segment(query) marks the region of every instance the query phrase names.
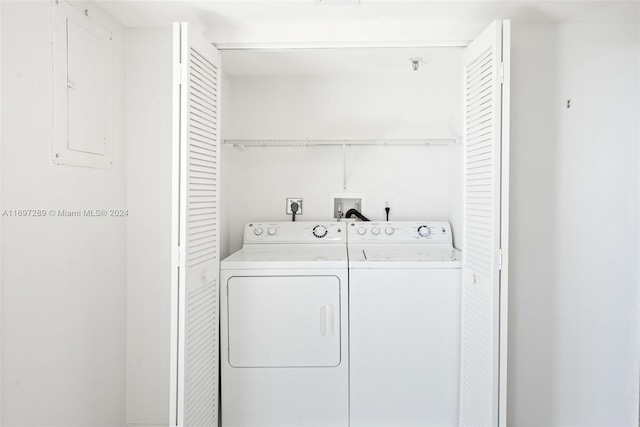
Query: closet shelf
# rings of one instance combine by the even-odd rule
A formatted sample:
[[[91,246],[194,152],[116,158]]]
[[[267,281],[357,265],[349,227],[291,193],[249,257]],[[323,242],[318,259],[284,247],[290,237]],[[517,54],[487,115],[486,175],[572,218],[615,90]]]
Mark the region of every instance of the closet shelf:
[[[308,138],[306,139],[248,139],[244,140],[226,139],[223,143],[239,147],[277,147],[300,146],[340,146],[373,145],[447,145],[456,143],[457,139],[393,139],[371,138]]]

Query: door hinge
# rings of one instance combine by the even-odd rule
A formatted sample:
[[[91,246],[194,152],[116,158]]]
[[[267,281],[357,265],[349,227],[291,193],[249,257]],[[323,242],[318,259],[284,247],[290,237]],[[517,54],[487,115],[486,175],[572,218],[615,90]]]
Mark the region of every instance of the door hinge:
[[[499,249],[498,254],[498,267],[499,271],[502,271],[503,263],[502,249]]]
[[[500,74],[500,78],[501,84],[504,84],[504,62],[501,62]]]
[[[176,252],[177,265],[179,266],[184,258],[184,252],[181,246],[178,246]]]
[[[177,71],[179,83],[181,85],[185,85],[186,83],[187,75],[187,71],[186,64],[180,63],[179,63],[177,67]]]

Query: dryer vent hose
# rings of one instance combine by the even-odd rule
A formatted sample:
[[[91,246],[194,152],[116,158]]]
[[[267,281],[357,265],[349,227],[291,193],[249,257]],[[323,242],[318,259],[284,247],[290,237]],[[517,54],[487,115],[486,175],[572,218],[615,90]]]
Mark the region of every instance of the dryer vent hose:
[[[362,221],[370,221],[368,218],[363,215],[357,210],[353,208],[347,211],[345,215],[345,218],[349,218],[354,215]]]

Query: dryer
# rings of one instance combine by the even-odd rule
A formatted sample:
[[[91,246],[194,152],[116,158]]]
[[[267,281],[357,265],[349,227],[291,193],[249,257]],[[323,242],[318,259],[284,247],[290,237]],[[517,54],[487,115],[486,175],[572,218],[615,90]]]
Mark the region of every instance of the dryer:
[[[348,427],[348,265],[346,243],[346,223],[284,222],[280,223],[250,223],[245,226],[243,248],[221,262],[221,369],[222,427],[298,427],[303,426]]]
[[[458,426],[460,350],[460,303],[461,273],[460,253],[453,248],[450,224],[444,222],[364,222],[348,224],[348,245],[350,276],[350,419],[352,427]]]

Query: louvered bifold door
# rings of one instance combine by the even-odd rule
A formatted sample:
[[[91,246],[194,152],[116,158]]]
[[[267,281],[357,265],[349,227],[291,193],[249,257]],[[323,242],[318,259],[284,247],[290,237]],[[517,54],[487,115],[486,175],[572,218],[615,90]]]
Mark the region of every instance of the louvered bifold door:
[[[462,333],[460,419],[460,426],[492,427],[505,424],[499,418],[500,386],[500,338],[501,234],[503,214],[502,161],[503,135],[503,62],[502,37],[503,23],[497,20],[487,29],[466,49],[464,61],[464,98],[465,105],[464,142],[464,233],[462,279]]]
[[[218,182],[220,56],[216,49],[209,43],[189,32],[187,23],[176,23],[174,27],[174,254],[173,326],[172,349],[171,425],[191,427],[218,426],[219,349],[218,325],[219,317]]]

